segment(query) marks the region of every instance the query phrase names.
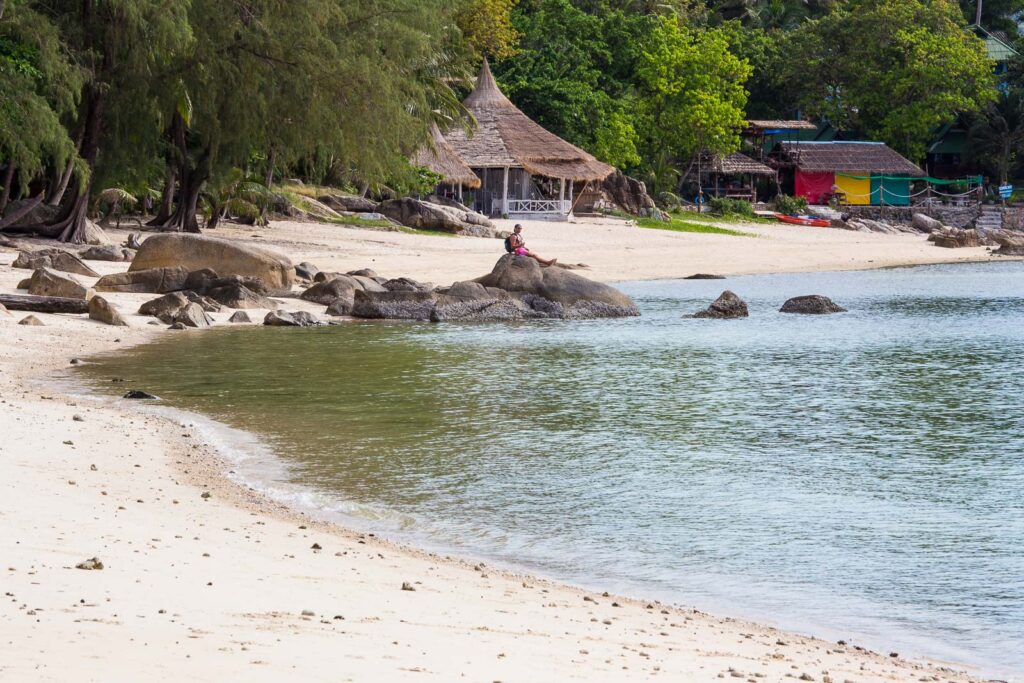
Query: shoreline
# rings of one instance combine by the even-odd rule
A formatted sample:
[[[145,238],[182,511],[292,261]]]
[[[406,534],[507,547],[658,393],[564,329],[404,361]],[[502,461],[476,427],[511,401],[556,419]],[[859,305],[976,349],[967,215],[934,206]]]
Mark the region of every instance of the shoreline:
[[[29,329],[0,316],[0,425],[7,436],[0,444],[2,551],[6,558],[6,608],[0,611],[0,637],[16,654],[0,664],[16,680],[65,680],[73,673],[88,680],[179,675],[201,681],[244,676],[246,680],[278,680],[289,675],[311,680],[448,680],[464,675],[471,680],[631,680],[659,675],[699,681],[718,678],[886,681],[938,676],[949,681],[976,680],[946,664],[884,656],[742,620],[627,597],[611,596],[514,571],[496,570],[468,559],[450,558],[312,517],[230,479],[231,464],[191,427],[116,398],[87,399],[45,384],[74,357],[85,357],[149,342],[165,331],[129,314],[131,328],[112,328],[70,316],[42,316],[49,326]],[[95,555],[106,564],[104,571],[77,571],[73,565]],[[12,272],[0,263],[0,287],[6,288]],[[115,662],[95,654],[98,650],[124,652]]]

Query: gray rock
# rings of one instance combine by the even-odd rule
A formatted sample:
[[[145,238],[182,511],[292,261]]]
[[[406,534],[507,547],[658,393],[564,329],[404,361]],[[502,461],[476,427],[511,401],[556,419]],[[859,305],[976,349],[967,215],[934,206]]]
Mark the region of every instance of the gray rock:
[[[168,327],[169,330],[184,330],[188,329],[186,325],[181,322],[175,322]]]
[[[435,204],[412,198],[404,198],[387,200],[378,205],[377,211],[389,218],[405,226],[418,229],[435,230],[458,234],[468,230],[475,236],[482,232],[473,226],[489,229],[485,236],[494,237],[494,225],[484,217],[454,207]]]
[[[352,276],[356,276],[369,277],[371,278],[379,276],[373,269],[365,268],[348,272],[347,275]]]
[[[172,292],[158,298],[146,302],[139,308],[139,314],[157,317],[170,324],[175,314],[189,303],[188,297],[183,292]]]
[[[29,315],[24,318],[20,319],[18,323],[19,325],[34,326],[45,326],[43,322],[34,315]]]
[[[567,270],[555,267],[542,268],[537,261],[529,257],[506,254],[499,259],[491,273],[475,280],[486,287],[494,287],[511,292],[529,293],[566,306],[572,306],[582,302],[606,304],[605,311],[610,316],[634,316],[640,314],[633,300],[616,289],[602,283],[595,282]]]
[[[316,274],[321,271],[316,266],[308,262],[303,262],[295,266],[296,276],[302,279],[309,280],[313,280]]]
[[[170,321],[171,324],[179,324],[193,328],[208,327],[214,322],[199,303],[190,302],[174,313]],[[168,320],[163,321],[168,323]]]
[[[807,295],[792,298],[786,301],[780,309],[781,313],[808,314],[827,314],[843,312],[847,310],[836,304],[829,298],[819,295]]]
[[[153,395],[143,391],[139,390],[131,390],[122,396],[126,399],[141,400],[154,400],[158,398]]]
[[[343,211],[359,213],[375,212],[376,208],[376,203],[364,197],[347,195],[333,194],[329,194],[318,197],[319,201],[337,211]]]
[[[321,324],[314,316],[307,312],[303,311],[294,312],[276,311],[271,311],[265,316],[263,324],[269,326],[279,326],[300,327],[315,326]]]
[[[725,276],[713,274],[703,273],[698,273],[685,277],[684,279],[689,280],[717,280],[726,279]]]
[[[112,245],[91,246],[80,253],[80,257],[85,260],[103,261],[110,262],[120,262],[131,261],[135,254],[134,250]]]
[[[922,213],[913,213],[912,218],[912,226],[920,232],[927,233],[931,233],[943,230],[947,228],[940,221]]]
[[[301,299],[325,305],[329,305],[340,298],[347,301],[350,309],[353,301],[354,293],[357,288],[356,282],[353,278],[346,276],[339,276],[331,280],[318,282],[307,289],[300,295]]]
[[[387,280],[380,285],[387,291],[418,291],[423,292],[428,291],[432,291],[432,285],[421,283],[405,277]]]
[[[229,308],[240,309],[275,309],[278,303],[253,291],[245,285],[237,282],[211,288],[207,292],[207,296],[218,303]]]
[[[71,277],[59,274],[47,268],[40,268],[34,272],[28,283],[27,289],[29,294],[41,296],[48,296],[78,299],[87,299],[92,295],[92,291]]]
[[[61,249],[52,248],[33,251],[22,251],[12,264],[12,268],[30,269],[35,270],[41,268],[47,268],[52,270],[77,274],[92,277],[99,277],[99,274],[82,261],[77,255]]]
[[[726,290],[705,310],[694,314],[690,317],[699,318],[724,319],[748,317],[748,309],[746,303],[731,291]]]
[[[371,277],[358,275],[351,276],[355,281],[359,283],[364,290],[370,292],[384,292],[388,291],[379,283]]]
[[[118,310],[103,297],[97,295],[89,298],[88,309],[88,317],[108,325],[117,326],[128,326],[127,322],[122,316]]]
[[[351,315],[352,310],[354,303],[354,296],[353,299],[339,298],[333,301],[327,306],[326,313],[332,316],[347,316]]]
[[[429,292],[417,292],[401,291],[389,292],[385,290],[379,292],[359,290],[355,292],[351,315],[359,318],[382,319],[400,319],[429,320],[436,301],[436,294]]]
[[[156,293],[162,294],[183,289],[189,272],[182,267],[169,267],[137,270],[107,275],[100,278],[95,285],[96,291],[107,292]]]
[[[506,299],[508,295],[505,291],[495,288],[487,288],[477,282],[471,281],[461,281],[455,283],[450,287],[442,291],[445,296],[451,299],[463,301],[481,301],[502,298],[499,293],[504,293]]]
[[[190,302],[198,304],[207,312],[219,312],[223,307],[221,304],[209,297],[201,295],[193,291],[183,291],[185,295]]]
[[[509,298],[504,299],[458,300],[445,303],[437,303],[431,311],[430,318],[431,322],[450,322],[454,321],[469,322],[511,321],[547,316],[542,316],[521,301]]]
[[[251,323],[252,321],[248,314],[244,311],[240,310],[231,315],[228,321],[230,323]]]

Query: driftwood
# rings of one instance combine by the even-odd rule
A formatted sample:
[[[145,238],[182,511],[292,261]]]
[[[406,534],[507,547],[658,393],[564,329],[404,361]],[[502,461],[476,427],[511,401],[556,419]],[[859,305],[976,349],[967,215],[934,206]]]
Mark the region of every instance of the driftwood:
[[[9,294],[0,293],[0,304],[13,311],[26,311],[46,313],[62,313],[81,314],[88,313],[88,304],[87,300],[61,297]]]
[[[17,222],[18,220],[27,215],[39,205],[43,199],[42,192],[36,197],[35,197],[20,208],[14,211],[8,216],[4,218],[0,218],[0,230],[7,228]]]

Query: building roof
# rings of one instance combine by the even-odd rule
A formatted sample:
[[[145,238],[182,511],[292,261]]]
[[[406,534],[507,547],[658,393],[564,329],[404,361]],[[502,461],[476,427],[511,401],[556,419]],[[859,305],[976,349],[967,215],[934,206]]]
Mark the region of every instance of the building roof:
[[[432,142],[423,146],[414,154],[410,161],[413,165],[425,167],[442,176],[442,181],[447,184],[459,184],[472,188],[480,187],[481,182],[479,178],[445,139],[436,125],[432,124],[431,130]]]
[[[737,152],[724,157],[704,157],[707,168],[710,172],[719,173],[725,175],[741,175],[745,174],[762,175],[775,175],[775,171],[771,168],[742,153]]]
[[[1018,55],[1017,50],[1007,43],[1005,39],[1005,35],[999,35],[992,33],[977,24],[971,24],[968,28],[973,30],[985,44],[988,58],[996,62],[1005,62]]]
[[[809,121],[799,120],[748,120],[748,125],[749,129],[757,131],[776,130],[784,131],[803,130],[816,130],[817,126]]]
[[[551,133],[527,117],[499,90],[485,58],[475,89],[463,103],[476,120],[476,129],[471,135],[461,128],[454,128],[445,134],[445,138],[465,163],[474,168],[520,167],[533,175],[584,181],[602,180],[613,172],[614,168],[598,160],[590,154]]]
[[[920,168],[881,142],[861,142],[831,141],[829,142],[782,142],[779,146],[784,161],[791,163],[801,170],[809,172],[876,173],[882,174],[903,175],[916,177],[926,175]]]

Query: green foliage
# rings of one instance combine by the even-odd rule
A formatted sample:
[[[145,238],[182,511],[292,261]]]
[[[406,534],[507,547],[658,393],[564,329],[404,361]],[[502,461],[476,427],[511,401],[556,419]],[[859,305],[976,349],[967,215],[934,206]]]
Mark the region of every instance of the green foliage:
[[[1018,88],[1013,88],[989,105],[984,112],[973,117],[968,132],[968,147],[970,159],[982,165],[991,175],[1002,183],[1007,182],[1013,172],[1019,168],[1022,152],[1024,152],[1024,92]]]
[[[808,208],[808,203],[806,197],[795,197],[784,195],[778,195],[775,200],[775,210],[779,213],[786,215],[800,215],[805,214]]]
[[[516,50],[516,42],[520,37],[512,22],[512,11],[519,0],[463,0],[463,5],[456,15],[455,19],[469,49],[476,56],[488,56],[494,59],[502,59],[513,55]]]
[[[637,219],[637,225],[642,228],[664,230],[678,232],[725,235],[747,237],[758,237],[753,234],[721,227],[709,224],[693,222],[673,217],[671,221],[666,222],[653,218],[643,218]]]
[[[748,95],[743,85],[752,72],[749,64],[730,53],[727,35],[718,29],[698,31],[683,25],[674,17],[663,17],[658,22],[645,45],[637,66],[639,93],[637,104],[641,147],[648,159],[687,159],[704,150],[716,155],[726,155],[740,149],[740,132],[747,126],[744,110]],[[652,189],[657,192],[668,188],[670,181],[666,174],[655,171],[652,175]]]
[[[809,113],[824,117],[840,129],[862,130],[869,138],[882,140],[912,160],[921,160],[934,129],[961,113],[977,111],[995,97],[994,76],[982,42],[966,29],[959,7],[950,0],[851,0],[823,18],[807,22],[789,34],[787,52],[789,56],[787,80],[800,93],[799,100]]]
[[[723,197],[711,197],[709,203],[709,207],[712,213],[717,215],[724,216],[747,217],[754,218],[753,205],[748,201]]]

